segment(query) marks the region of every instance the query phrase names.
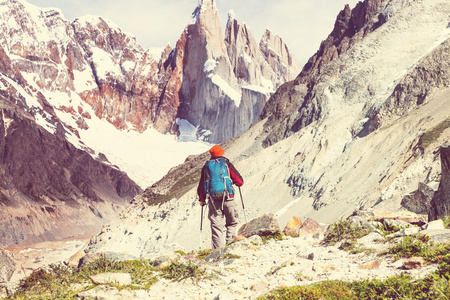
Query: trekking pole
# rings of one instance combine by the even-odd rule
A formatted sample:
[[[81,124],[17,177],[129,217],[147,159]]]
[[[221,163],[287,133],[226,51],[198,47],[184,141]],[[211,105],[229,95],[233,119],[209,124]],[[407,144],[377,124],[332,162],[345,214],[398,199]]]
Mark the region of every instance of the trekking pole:
[[[201,250],[203,239],[202,227],[203,223],[203,213],[204,209],[203,211],[204,206],[201,206],[201,219],[200,230],[201,234],[200,235],[200,241],[199,250]]]
[[[246,222],[247,223],[248,223],[247,216],[246,216],[244,204],[241,190],[240,185],[239,187],[239,191],[241,199],[243,210]]]

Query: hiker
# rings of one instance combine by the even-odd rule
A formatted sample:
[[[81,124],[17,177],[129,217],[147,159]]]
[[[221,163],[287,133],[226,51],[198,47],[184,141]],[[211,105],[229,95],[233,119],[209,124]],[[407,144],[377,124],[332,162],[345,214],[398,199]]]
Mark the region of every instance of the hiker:
[[[209,150],[211,157],[202,168],[201,175],[197,191],[200,199],[200,205],[203,206],[208,202],[209,211],[208,216],[211,223],[212,239],[212,248],[221,248],[225,245],[223,236],[225,231],[225,239],[226,243],[231,242],[236,231],[238,214],[236,201],[234,201],[235,192],[232,184],[242,186],[244,182],[242,177],[233,165],[227,158],[223,156],[225,152],[220,146],[216,145]]]

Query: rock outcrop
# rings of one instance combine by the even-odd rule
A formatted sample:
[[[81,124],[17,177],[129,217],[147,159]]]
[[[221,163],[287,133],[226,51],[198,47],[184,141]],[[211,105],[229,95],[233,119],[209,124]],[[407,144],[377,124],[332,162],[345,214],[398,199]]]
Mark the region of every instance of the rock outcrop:
[[[109,164],[94,159],[88,152],[78,149],[66,140],[66,136],[77,135],[77,130],[63,125],[59,120],[54,109],[42,94],[26,82],[20,71],[11,61],[0,46],[0,82],[3,88],[0,94],[0,180],[1,231],[0,245],[6,246],[27,243],[33,243],[45,240],[55,240],[95,231],[114,217],[141,189],[124,173]],[[35,123],[45,118],[46,122],[42,123],[45,128]]]
[[[16,264],[13,257],[9,251],[2,249],[0,249],[0,286],[1,286],[9,282],[15,270],[16,266]]]
[[[438,187],[436,181],[435,183],[429,184],[419,183],[417,190],[403,197],[401,204],[403,207],[410,211],[421,214],[427,214],[431,209],[431,202],[436,192]]]
[[[199,129],[199,133],[212,142],[223,142],[245,131],[255,121],[259,118],[261,111],[271,94],[283,83],[294,78],[299,70],[299,66],[286,46],[279,37],[268,31],[262,39],[259,46],[255,41],[248,27],[236,20],[234,14],[230,12],[224,40],[217,9],[213,0],[203,0],[194,12],[192,22],[185,30],[179,41],[185,41],[183,52],[183,78],[180,91],[180,106],[179,117],[187,120]]]
[[[429,96],[433,94],[436,90],[447,88],[450,86],[450,40],[445,40],[433,50],[428,56],[424,58],[396,85],[391,94],[382,104],[376,103],[369,109],[366,115],[368,119],[359,135],[360,136],[366,135],[380,127],[389,121],[394,120],[406,114],[415,108],[423,104]]]
[[[10,103],[0,95],[0,103],[4,106],[1,110],[0,119],[0,200],[2,218],[0,224],[2,246],[60,239],[99,230],[101,226],[110,221],[141,189],[124,173],[111,166],[96,160],[88,153],[76,148],[63,138],[51,134],[37,125],[12,104],[10,109],[4,107]]]
[[[442,169],[440,185],[431,202],[431,208],[428,215],[430,221],[449,215],[450,207],[450,144],[448,143],[440,147],[441,165]]]

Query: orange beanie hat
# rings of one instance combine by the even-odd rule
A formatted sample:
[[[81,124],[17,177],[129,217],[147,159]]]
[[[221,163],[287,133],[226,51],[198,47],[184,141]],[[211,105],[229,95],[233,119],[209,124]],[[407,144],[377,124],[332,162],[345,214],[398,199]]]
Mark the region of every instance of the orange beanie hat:
[[[221,156],[226,152],[218,145],[216,145],[212,147],[209,151],[211,155],[211,157],[220,156]]]

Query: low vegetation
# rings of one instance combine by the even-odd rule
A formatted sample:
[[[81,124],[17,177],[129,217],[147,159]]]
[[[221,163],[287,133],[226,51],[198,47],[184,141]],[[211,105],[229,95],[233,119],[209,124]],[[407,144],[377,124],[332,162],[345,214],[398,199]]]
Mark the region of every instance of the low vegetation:
[[[402,274],[382,280],[376,279],[369,279],[351,282],[337,281],[325,281],[306,286],[285,287],[274,290],[266,295],[259,298],[260,300],[275,299],[372,299],[450,299],[450,244],[437,244],[432,242],[428,236],[418,234],[391,241],[384,241],[390,243],[389,248],[378,255],[388,256],[394,259],[414,257],[423,257],[427,263],[435,263],[439,264],[436,271],[421,279]],[[176,281],[191,279],[195,282],[214,277],[198,265],[190,262],[173,261],[168,266],[158,269],[153,266],[151,260],[140,260],[121,262],[112,262],[103,256],[93,262],[77,269],[73,269],[63,265],[51,265],[44,269],[40,269],[21,281],[17,291],[6,299],[76,299],[76,295],[81,292],[96,287],[88,277],[98,274],[109,272],[122,272],[132,274],[132,284],[128,286],[116,286],[120,289],[149,289],[161,278]],[[345,220],[340,220],[330,226],[323,241],[323,245],[335,245],[341,242],[341,248],[351,252],[357,250],[356,239],[365,236],[370,231]],[[212,253],[213,249],[207,249],[198,252],[194,255],[196,259],[203,259]],[[287,267],[287,263],[271,269],[265,276],[277,276],[277,272],[283,268]],[[383,228],[378,228],[383,235],[388,235],[399,228]],[[297,272],[296,277],[299,281],[310,281],[307,276]],[[263,237],[265,241],[272,239],[279,240],[284,239],[284,235]],[[225,255],[219,259],[241,259],[236,255]],[[176,251],[181,255],[189,255],[184,252]],[[448,216],[443,223],[450,223]]]
[[[177,261],[166,267],[159,270],[153,267],[150,260],[141,260],[118,262],[114,262],[109,260],[104,257],[102,257],[78,269],[73,269],[64,265],[58,265],[54,264],[34,272],[28,277],[21,281],[17,290],[13,295],[6,298],[19,300],[32,299],[76,299],[77,294],[95,287],[89,276],[110,272],[130,273],[133,283],[129,286],[116,286],[120,289],[142,289],[149,290],[153,284],[157,282],[159,277],[179,281],[189,278],[197,280],[206,274],[199,266],[191,263],[186,264]]]
[[[330,227],[325,235],[323,242],[324,245],[333,245],[344,240],[348,240],[355,241],[360,238],[370,233],[370,231],[359,226],[354,225],[350,221],[341,219],[334,223],[330,225]]]
[[[375,300],[406,299],[413,300],[450,299],[450,254],[443,256],[440,265],[437,271],[427,276],[423,279],[418,279],[403,274],[383,280],[375,279],[350,282],[338,281],[325,281],[307,286],[302,286],[286,287],[275,290],[264,296],[259,298],[259,300],[287,299],[297,299],[320,300],[325,299],[354,300]]]

